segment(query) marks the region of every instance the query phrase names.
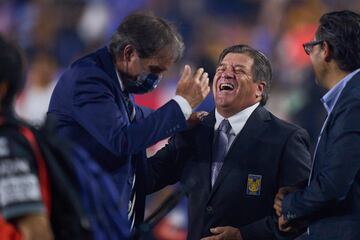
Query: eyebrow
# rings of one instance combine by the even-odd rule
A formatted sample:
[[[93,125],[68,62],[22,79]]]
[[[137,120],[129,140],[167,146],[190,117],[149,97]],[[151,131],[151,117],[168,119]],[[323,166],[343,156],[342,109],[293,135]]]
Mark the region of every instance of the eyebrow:
[[[163,72],[167,70],[166,68],[163,68],[159,66],[155,65],[149,65],[149,68],[151,72],[155,72],[158,73]]]
[[[233,65],[234,68],[241,67],[239,68],[247,69],[247,67],[243,65],[239,64]]]
[[[232,65],[224,63],[221,63],[217,66],[220,67],[224,66],[229,65],[235,68],[238,68],[239,67],[246,70],[247,68],[245,65],[239,64]]]

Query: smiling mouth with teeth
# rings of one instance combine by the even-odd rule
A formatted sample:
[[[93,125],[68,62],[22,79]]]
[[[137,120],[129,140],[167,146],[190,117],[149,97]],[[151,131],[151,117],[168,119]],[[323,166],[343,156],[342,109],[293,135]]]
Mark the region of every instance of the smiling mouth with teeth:
[[[232,84],[228,83],[222,83],[221,85],[220,83],[219,90],[222,91],[230,91],[234,89],[234,86]]]

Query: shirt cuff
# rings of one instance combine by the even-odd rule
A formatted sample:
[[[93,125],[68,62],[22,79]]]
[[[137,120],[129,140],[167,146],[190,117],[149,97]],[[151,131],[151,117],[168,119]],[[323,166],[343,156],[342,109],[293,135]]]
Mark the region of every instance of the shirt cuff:
[[[191,114],[192,114],[192,109],[190,105],[186,99],[179,95],[177,95],[171,99],[177,102],[183,113],[186,120],[188,120],[189,119]]]
[[[293,219],[298,217],[295,212],[291,211],[291,200],[294,195],[293,194],[295,193],[289,193],[289,194],[285,196],[282,202],[282,212],[284,216],[284,220],[288,222],[289,221],[293,220]]]

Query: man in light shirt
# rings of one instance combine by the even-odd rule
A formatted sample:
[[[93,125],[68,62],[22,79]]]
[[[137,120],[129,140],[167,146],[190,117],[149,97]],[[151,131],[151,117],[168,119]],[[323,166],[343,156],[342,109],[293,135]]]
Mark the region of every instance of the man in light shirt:
[[[313,66],[317,83],[329,91],[321,98],[328,115],[323,125],[315,150],[311,175],[307,185],[302,188],[282,188],[277,195],[274,206],[279,217],[279,228],[285,230],[290,230],[300,223],[309,225],[308,231],[309,239],[320,240],[324,239],[329,240],[333,239],[352,240],[360,239],[360,102],[360,15],[350,11],[341,11],[324,14],[320,19],[320,24],[316,32],[314,40],[303,44],[305,51],[309,56]]]
[[[310,166],[309,142],[307,133],[303,129],[279,119],[264,108],[267,100],[271,82],[272,72],[270,63],[264,54],[246,45],[236,45],[224,49],[219,58],[218,65],[212,87],[216,108],[195,127],[172,138],[167,146],[162,149],[153,157],[149,161],[148,193],[156,191],[167,185],[180,181],[187,193],[189,209],[188,239],[253,239],[274,239],[281,234],[277,230],[277,225],[274,220],[273,198],[280,187],[294,184],[308,178]]]

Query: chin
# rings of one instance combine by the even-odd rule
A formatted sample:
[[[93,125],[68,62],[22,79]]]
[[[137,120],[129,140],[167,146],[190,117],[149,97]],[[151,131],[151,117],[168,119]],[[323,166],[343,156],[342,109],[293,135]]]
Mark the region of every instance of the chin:
[[[216,108],[221,109],[229,109],[231,106],[231,102],[224,100],[226,99],[223,99],[215,101]]]

